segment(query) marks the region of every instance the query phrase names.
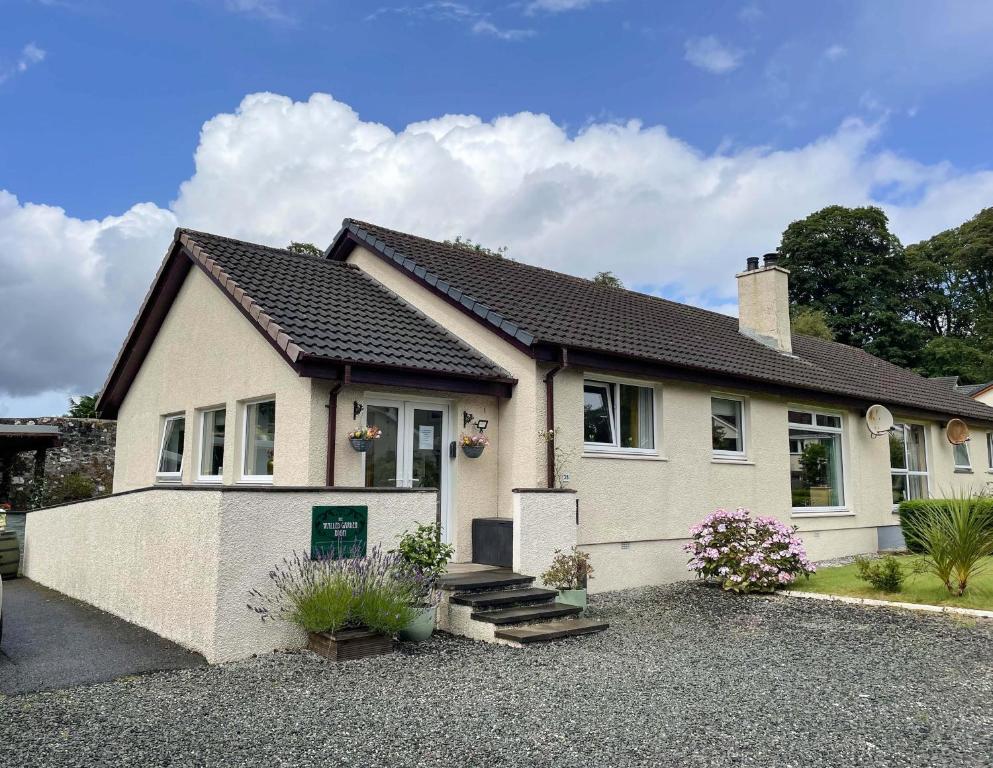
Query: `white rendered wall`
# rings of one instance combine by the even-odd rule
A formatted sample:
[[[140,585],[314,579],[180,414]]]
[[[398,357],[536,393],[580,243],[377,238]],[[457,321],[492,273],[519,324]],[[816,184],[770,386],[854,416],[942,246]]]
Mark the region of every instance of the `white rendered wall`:
[[[555,551],[560,550],[567,553],[577,543],[576,508],[576,493],[528,489],[513,491],[513,568],[516,572],[537,577],[551,566]]]
[[[369,510],[368,547],[393,548],[400,533],[435,518],[436,495],[432,492],[394,492],[305,490],[288,492],[154,489],[35,511],[27,515],[24,572],[28,578],[120,617],[200,653],[211,663],[233,660],[277,649],[301,647],[305,639],[300,631],[284,623],[264,624],[248,607],[251,589],[269,589],[269,571],[285,557],[310,550],[311,508],[316,505],[367,506]]]

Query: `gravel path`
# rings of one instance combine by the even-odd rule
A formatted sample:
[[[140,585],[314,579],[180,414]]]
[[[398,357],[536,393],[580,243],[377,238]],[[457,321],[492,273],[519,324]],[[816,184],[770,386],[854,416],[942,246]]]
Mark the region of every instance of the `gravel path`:
[[[612,622],[611,630],[600,635],[519,650],[441,636],[393,655],[336,666],[307,653],[278,654],[228,665],[171,672],[69,690],[0,699],[0,764],[14,766],[446,766],[766,766],[993,766],[993,624],[786,598],[738,598],[695,584],[618,592],[595,600],[592,612]]]

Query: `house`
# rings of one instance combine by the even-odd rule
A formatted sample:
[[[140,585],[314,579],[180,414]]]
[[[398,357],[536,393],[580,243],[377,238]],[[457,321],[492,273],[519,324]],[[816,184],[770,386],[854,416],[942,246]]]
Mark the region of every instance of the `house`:
[[[744,506],[798,526],[813,560],[896,547],[901,541],[894,503],[902,499],[984,487],[990,468],[984,446],[993,434],[993,409],[939,381],[928,380],[852,347],[790,333],[787,273],[772,254],[750,260],[738,277],[739,319],[516,262],[500,256],[347,219],[323,256],[307,255],[180,228],[103,388],[97,408],[118,423],[113,497],[29,515],[27,575],[224,660],[287,644],[289,636],[263,635],[244,608],[246,588],[264,581],[270,563],[307,545],[311,511],[329,503],[367,507],[370,540],[390,545],[406,526],[437,517],[459,563],[496,551],[517,571],[537,576],[557,549],[576,544],[591,553],[596,572],[590,590],[603,591],[688,578],[683,544],[690,526],[717,507]],[[890,409],[896,424],[886,435],[871,434],[864,415],[874,403]],[[459,451],[459,436],[484,430],[490,444],[477,459]],[[363,452],[354,450],[347,435],[366,424],[383,431]],[[971,441],[953,446],[944,433],[953,418],[969,425]]]
[[[761,268],[755,258],[739,276],[740,319],[522,264],[496,255],[422,238],[347,219],[322,258],[180,229],[100,397],[102,413],[120,420],[114,492],[168,483],[438,487],[443,527],[459,561],[472,561],[472,519],[512,517],[513,489],[563,485],[576,491],[579,544],[594,555],[597,589],[611,589],[686,577],[681,544],[690,525],[716,507],[741,505],[797,523],[817,559],[874,550],[898,537],[892,504],[900,498],[984,484],[988,457],[968,445],[956,450],[941,434],[944,421],[960,417],[984,442],[993,425],[993,408],[851,347],[790,333],[786,272],[769,254]],[[873,438],[862,421],[867,405],[885,404],[899,421],[890,440]],[[474,432],[482,419],[492,446],[477,460],[450,450],[460,432]],[[379,426],[384,434],[365,454],[350,450],[345,432],[364,423]]]

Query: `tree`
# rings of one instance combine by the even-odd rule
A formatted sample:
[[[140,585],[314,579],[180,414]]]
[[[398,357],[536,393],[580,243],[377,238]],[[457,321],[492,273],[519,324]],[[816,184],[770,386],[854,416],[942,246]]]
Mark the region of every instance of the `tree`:
[[[602,271],[596,273],[592,279],[593,283],[598,285],[615,288],[624,288],[623,282],[615,275],[610,271]]]
[[[921,353],[918,369],[922,374],[930,377],[943,376],[958,376],[961,384],[982,383],[993,380],[993,354],[980,346],[980,340],[945,336],[935,336],[926,344]]]
[[[792,303],[823,313],[826,324],[838,342],[862,348],[899,365],[912,366],[928,336],[909,317],[908,296],[910,284],[904,250],[897,237],[889,232],[887,217],[881,209],[874,207],[848,208],[836,205],[825,208],[789,225],[783,234],[780,246],[781,264],[790,270],[790,296]]]
[[[505,258],[508,250],[507,246],[501,246],[494,250],[473,241],[469,238],[457,234],[453,240],[444,240],[445,244],[467,251]]]
[[[795,333],[830,341],[834,341],[834,335],[827,323],[826,315],[823,311],[795,305],[791,310],[791,329]]]
[[[69,399],[69,408],[66,416],[73,418],[81,418],[92,419],[99,418],[96,409],[97,395],[85,395]]]
[[[323,257],[324,251],[312,243],[300,242],[293,241],[287,246],[286,250],[299,254],[319,257]]]

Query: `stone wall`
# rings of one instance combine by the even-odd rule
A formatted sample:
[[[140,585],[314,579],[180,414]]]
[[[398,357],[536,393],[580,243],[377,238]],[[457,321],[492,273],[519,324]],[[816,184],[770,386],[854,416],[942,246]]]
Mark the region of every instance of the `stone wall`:
[[[61,433],[61,445],[47,450],[42,486],[36,480],[35,465],[36,457],[33,451],[16,454],[11,473],[10,501],[15,511],[70,500],[67,496],[73,498],[102,496],[111,492],[113,473],[117,423],[111,420],[81,419],[62,417],[39,417],[35,418],[0,418],[0,424],[57,426]]]

